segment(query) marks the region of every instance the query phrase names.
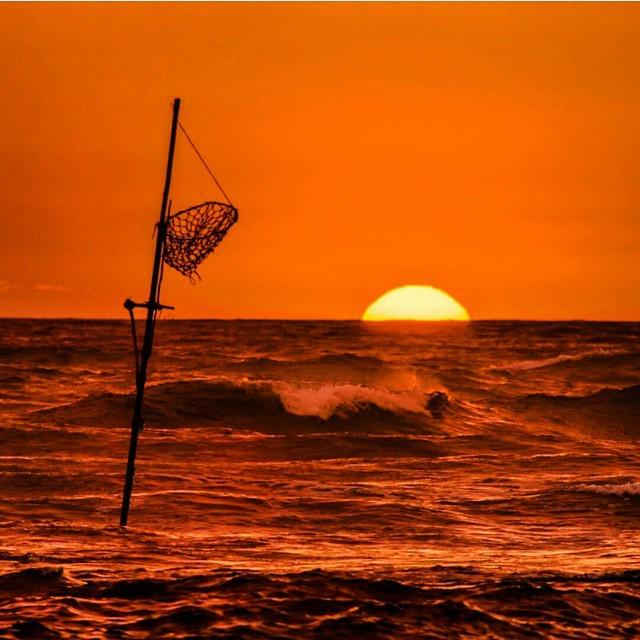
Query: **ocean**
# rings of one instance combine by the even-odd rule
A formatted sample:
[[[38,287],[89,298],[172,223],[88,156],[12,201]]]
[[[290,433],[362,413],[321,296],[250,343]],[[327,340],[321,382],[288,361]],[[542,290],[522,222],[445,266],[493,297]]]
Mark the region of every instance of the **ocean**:
[[[118,527],[133,395],[133,355],[127,322],[0,319],[0,638],[351,638],[615,638],[640,636],[640,323],[486,321],[461,324],[277,321],[159,321],[157,328],[128,529]]]

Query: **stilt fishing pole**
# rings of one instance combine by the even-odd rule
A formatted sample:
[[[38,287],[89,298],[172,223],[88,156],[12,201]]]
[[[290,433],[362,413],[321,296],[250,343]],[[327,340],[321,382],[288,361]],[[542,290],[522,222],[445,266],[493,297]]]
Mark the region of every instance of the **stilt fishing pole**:
[[[175,98],[173,105],[173,111],[167,165],[159,221],[156,228],[156,242],[149,296],[147,303],[136,303],[129,299],[125,301],[124,306],[129,312],[132,319],[132,328],[136,353],[136,395],[131,427],[130,443],[121,510],[120,519],[121,527],[127,524],[135,472],[135,463],[139,433],[143,427],[142,411],[148,364],[152,351],[155,324],[157,311],[163,307],[159,304],[160,286],[160,273],[162,265],[162,258],[166,235],[166,225],[167,209],[171,182],[180,104],[180,98]],[[147,313],[142,349],[138,358],[135,331],[134,309],[138,307],[146,307]]]
[[[123,305],[129,311],[136,367],[136,394],[132,420],[130,441],[120,518],[120,526],[127,526],[135,473],[135,466],[139,435],[144,425],[142,413],[148,365],[152,352],[155,324],[158,310],[175,308],[160,304],[160,292],[164,262],[189,278],[192,282],[199,277],[197,269],[207,256],[212,253],[238,219],[237,209],[230,203],[220,184],[182,125],[179,121],[180,97],[173,101],[173,108],[167,165],[159,220],[156,227],[156,243],[148,302],[138,303],[128,298]],[[168,210],[177,131],[179,127],[226,199],[226,203],[211,201],[171,214]],[[146,308],[147,312],[142,348],[138,349],[134,310],[139,307]]]

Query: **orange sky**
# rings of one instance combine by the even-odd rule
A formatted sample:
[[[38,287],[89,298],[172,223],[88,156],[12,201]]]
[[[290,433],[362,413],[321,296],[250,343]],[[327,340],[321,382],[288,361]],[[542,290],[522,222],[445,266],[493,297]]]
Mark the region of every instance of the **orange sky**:
[[[598,319],[640,319],[640,6],[633,4],[64,4],[0,4],[1,153],[0,315],[125,317],[122,299],[146,296],[153,244],[151,234],[160,203],[172,98],[182,96],[184,122],[240,211],[240,222],[201,270],[203,281],[196,286],[168,269],[162,300],[177,307],[175,317],[355,318],[384,290],[407,283],[439,286],[462,302],[473,318]],[[217,196],[184,140],[178,139],[173,209]]]

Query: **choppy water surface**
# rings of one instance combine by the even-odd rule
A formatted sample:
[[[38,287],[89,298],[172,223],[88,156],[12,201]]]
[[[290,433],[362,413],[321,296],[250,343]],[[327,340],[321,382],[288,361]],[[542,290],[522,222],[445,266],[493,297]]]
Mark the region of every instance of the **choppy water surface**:
[[[1,320],[0,333],[0,637],[183,638],[450,638],[454,637],[567,638],[640,636],[640,455],[640,323],[561,323],[475,322],[465,326],[400,324],[388,326],[341,322],[159,322],[129,529],[117,528],[132,402],[133,360],[127,323],[107,322]]]

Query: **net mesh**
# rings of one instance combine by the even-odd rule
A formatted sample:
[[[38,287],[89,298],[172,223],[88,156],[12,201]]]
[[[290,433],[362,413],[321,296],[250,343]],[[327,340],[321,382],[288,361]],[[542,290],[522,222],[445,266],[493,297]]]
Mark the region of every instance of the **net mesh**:
[[[167,223],[165,245],[163,257],[164,262],[192,280],[199,278],[198,267],[215,249],[224,238],[228,231],[238,221],[238,211],[231,205],[218,202],[206,202],[176,213],[169,216]]]

